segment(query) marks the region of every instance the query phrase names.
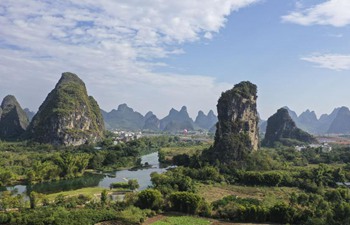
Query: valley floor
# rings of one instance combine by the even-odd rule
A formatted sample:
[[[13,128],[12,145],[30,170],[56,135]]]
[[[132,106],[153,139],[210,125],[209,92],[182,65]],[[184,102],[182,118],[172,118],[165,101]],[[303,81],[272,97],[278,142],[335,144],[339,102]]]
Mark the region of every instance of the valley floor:
[[[232,223],[218,220],[206,218],[201,218],[210,222],[209,224],[212,225],[267,225],[269,224],[264,224],[246,223]],[[166,219],[167,218],[172,216],[172,214],[162,214],[154,217],[152,217],[146,220],[142,225],[151,225],[158,221],[161,221]],[[115,225],[113,224],[108,224],[109,225]],[[181,224],[183,225],[187,225],[187,224]],[[107,225],[107,224],[103,224],[103,225]],[[117,225],[119,225],[120,224],[115,224]],[[189,223],[188,225],[191,225]],[[193,217],[196,218],[198,217]]]
[[[210,225],[269,225],[271,224],[251,223],[232,223],[218,220],[205,218],[201,218],[199,217],[199,218],[209,222],[209,224]],[[151,225],[156,223],[157,222],[163,221],[170,217],[174,216],[175,214],[160,214],[153,217],[147,219],[142,225]],[[102,222],[94,225],[122,225],[122,223],[117,221],[105,221],[107,222]],[[180,224],[183,225],[193,225],[191,224]],[[194,218],[198,218],[198,217],[192,217]],[[175,215],[179,216],[178,215],[178,214]],[[208,224],[208,223],[204,223],[207,224]],[[173,224],[168,224],[171,225]],[[273,224],[276,225],[278,224]]]

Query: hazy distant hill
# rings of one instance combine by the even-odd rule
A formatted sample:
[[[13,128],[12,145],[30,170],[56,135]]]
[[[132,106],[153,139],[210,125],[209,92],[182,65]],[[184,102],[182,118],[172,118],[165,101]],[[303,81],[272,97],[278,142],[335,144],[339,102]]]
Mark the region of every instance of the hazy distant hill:
[[[194,130],[196,126],[191,118],[189,117],[186,106],[183,106],[180,111],[178,111],[172,108],[167,116],[160,120],[160,129],[166,131],[171,131],[187,129],[188,130]]]
[[[206,116],[201,110],[199,113],[199,118],[197,115],[196,123],[191,119],[187,111],[186,106],[183,106],[180,111],[178,111],[172,108],[167,116],[162,119],[160,119],[150,111],[144,116],[140,113],[135,111],[126,104],[119,105],[117,110],[115,109],[109,112],[107,112],[101,109],[101,113],[104,119],[106,128],[110,130],[118,129],[123,130],[142,130],[161,131],[165,131],[172,132],[181,131],[185,129],[190,130],[206,129],[208,130],[214,126],[217,122],[217,118],[211,109]]]
[[[295,122],[292,119],[287,109],[285,108],[281,108],[273,115],[268,119],[267,123],[267,127],[266,131],[265,136],[262,142],[262,146],[273,147],[278,142],[284,145],[292,145],[304,143],[311,143],[316,142],[316,139],[311,135],[296,126]]]
[[[0,139],[10,140],[14,140],[19,138],[25,131],[29,123],[27,116],[15,97],[15,96],[11,95],[7,95],[3,100],[0,107]]]
[[[334,134],[346,134],[350,133],[350,112],[348,108],[346,107],[341,107],[338,111],[335,118],[334,119],[330,125],[327,133]]]
[[[322,114],[319,119],[318,124],[317,130],[318,128],[318,130],[321,134],[326,133],[327,133],[332,123],[337,116],[338,113],[340,109],[340,107],[338,107],[333,110],[331,114]]]
[[[336,108],[329,114],[325,114],[321,115],[319,119],[317,117],[314,111],[310,111],[309,108],[298,116],[294,111],[285,106],[284,108],[287,110],[290,116],[295,123],[297,127],[310,133],[315,134],[337,134],[350,133],[350,110],[346,107],[342,107]],[[262,121],[259,126],[260,132],[264,133],[266,129],[265,125]]]
[[[264,134],[266,131],[267,125],[267,121],[265,120],[259,119],[258,128],[259,126],[259,132],[260,134]]]
[[[126,105],[128,104],[120,104],[117,110],[113,109],[112,111],[108,112],[102,111],[102,115],[104,118],[106,125],[107,129],[117,129],[134,130],[138,130],[143,128],[144,124],[144,116],[138,112],[135,111],[131,108]]]
[[[26,114],[30,122],[32,120],[35,114],[36,113],[27,108],[25,108],[24,111]]]
[[[298,121],[299,128],[300,128],[308,132],[315,134],[315,133],[319,133],[318,124],[318,120],[316,115],[314,111],[310,111],[308,108],[307,110],[300,114],[297,121]]]
[[[143,131],[144,130],[159,131],[160,129],[160,121],[157,117],[157,116],[152,113],[151,111],[147,113],[144,118],[145,122],[143,127]]]
[[[201,128],[208,130],[214,126],[218,120],[217,117],[212,110],[209,111],[207,115],[205,115],[203,111],[200,110],[195,120],[195,124],[199,126]]]

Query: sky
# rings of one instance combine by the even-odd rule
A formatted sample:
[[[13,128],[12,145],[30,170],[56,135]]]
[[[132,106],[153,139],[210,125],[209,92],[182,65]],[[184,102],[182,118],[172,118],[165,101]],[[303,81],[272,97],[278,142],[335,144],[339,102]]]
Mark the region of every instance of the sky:
[[[237,83],[248,80],[258,86],[258,110],[262,118],[266,119],[283,106],[287,106],[299,114],[307,109],[314,110],[318,116],[324,113],[329,113],[336,107],[350,105],[350,0],[126,0],[61,0],[55,1],[33,0],[0,0],[0,99],[9,94],[15,95],[22,106],[36,111],[47,95],[54,87],[63,72],[74,72],[86,83],[89,95],[93,95],[103,110],[108,111],[123,103],[143,114],[151,110],[160,118],[166,116],[171,108],[179,109],[185,104],[191,117],[195,118],[199,109],[207,113],[212,108],[216,113],[216,103],[222,92],[232,88]]]

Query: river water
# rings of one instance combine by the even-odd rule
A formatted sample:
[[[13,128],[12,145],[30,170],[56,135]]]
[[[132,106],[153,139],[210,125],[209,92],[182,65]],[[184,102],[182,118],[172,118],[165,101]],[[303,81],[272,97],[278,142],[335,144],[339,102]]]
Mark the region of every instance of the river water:
[[[33,191],[40,193],[48,194],[53,193],[64,191],[74,190],[87,187],[102,187],[109,188],[110,183],[119,182],[125,182],[130,179],[137,179],[140,186],[139,190],[143,190],[151,185],[150,174],[153,172],[162,173],[166,171],[166,168],[160,168],[158,158],[158,153],[156,152],[141,157],[143,164],[147,162],[150,166],[149,168],[145,168],[136,170],[122,170],[107,174],[88,174],[78,178],[67,180],[63,180],[32,185],[18,185],[5,188],[8,190],[15,190],[19,194],[26,194]]]

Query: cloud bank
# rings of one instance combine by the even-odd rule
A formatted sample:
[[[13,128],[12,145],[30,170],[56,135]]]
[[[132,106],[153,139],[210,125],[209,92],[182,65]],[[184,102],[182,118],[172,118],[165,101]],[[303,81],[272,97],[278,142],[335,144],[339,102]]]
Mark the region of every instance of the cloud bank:
[[[349,11],[350,7],[350,0],[329,0],[324,2],[308,8],[304,8],[300,6],[294,11],[282,17],[283,21],[288,22],[294,23],[302,25],[330,25],[336,27],[341,27],[346,26],[350,24],[350,15]]]
[[[142,112],[152,109],[164,114],[172,106],[180,107],[181,103],[197,109],[212,109],[220,92],[233,85],[218,82],[212,77],[159,73],[154,72],[156,68],[169,66],[161,62],[162,59],[179,54],[185,54],[182,48],[183,44],[213,38],[225,25],[227,16],[234,11],[252,4],[260,0],[190,0],[186,1],[168,0],[99,0],[65,0],[59,1],[23,0],[19,1],[4,0],[0,1],[0,62],[1,74],[0,93],[3,97],[10,92],[19,95],[25,105],[29,106],[28,101],[35,107],[39,106],[62,72],[69,71],[77,73],[87,84],[90,93],[96,97],[102,108],[110,109],[125,101]]]

